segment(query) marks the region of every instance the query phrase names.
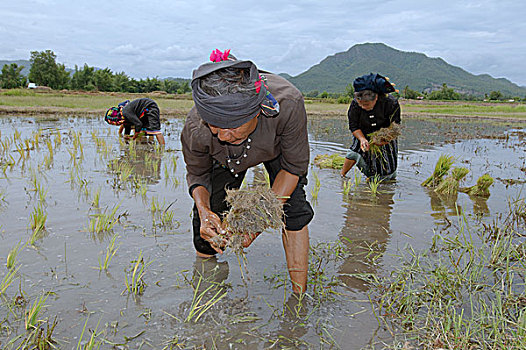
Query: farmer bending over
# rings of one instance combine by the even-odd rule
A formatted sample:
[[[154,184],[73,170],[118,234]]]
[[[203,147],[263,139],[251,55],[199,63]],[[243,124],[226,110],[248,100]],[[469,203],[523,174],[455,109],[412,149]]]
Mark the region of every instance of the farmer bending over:
[[[369,177],[377,175],[387,180],[396,178],[398,147],[396,136],[391,140],[377,143],[377,152],[370,152],[370,134],[384,128],[388,128],[393,122],[400,125],[400,107],[398,101],[388,92],[395,92],[394,86],[387,79],[380,75],[373,73],[356,78],[353,83],[355,93],[348,112],[349,129],[351,130],[353,137],[352,143],[348,152],[341,171],[341,176],[345,177],[348,171],[356,164],[365,176]]]
[[[119,131],[119,136],[124,132],[124,138],[129,138],[132,126],[135,130],[132,139],[136,139],[143,134],[150,136],[155,135],[159,144],[164,145],[165,141],[161,131],[160,120],[160,115],[159,108],[156,102],[148,98],[140,98],[130,102],[129,100],[122,102],[118,106],[109,108],[105,116],[105,120],[108,124],[120,126]]]
[[[239,188],[248,168],[263,163],[269,175],[272,189],[276,195],[284,201],[285,227],[282,238],[288,269],[295,293],[305,292],[307,282],[309,241],[308,224],[313,216],[313,209],[307,201],[304,189],[309,161],[309,149],[304,102],[301,93],[285,79],[270,73],[260,73],[252,61],[237,60],[226,51],[215,50],[211,56],[212,62],[203,64],[193,71],[192,88],[195,105],[188,114],[181,138],[184,158],[186,165],[189,191],[195,202],[193,212],[193,242],[198,256],[207,257],[223,252],[227,237],[219,239],[220,244],[214,242],[213,238],[223,232],[222,215],[228,208],[225,202],[226,190]],[[243,246],[247,248],[258,235],[244,236]]]

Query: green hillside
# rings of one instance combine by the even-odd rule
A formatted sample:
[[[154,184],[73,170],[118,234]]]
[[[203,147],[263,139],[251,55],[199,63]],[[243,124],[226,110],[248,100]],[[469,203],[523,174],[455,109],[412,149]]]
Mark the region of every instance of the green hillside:
[[[354,45],[348,51],[329,56],[306,71],[294,77],[288,79],[303,92],[308,92],[314,90],[332,92],[343,92],[346,86],[359,76],[372,72],[377,72],[389,77],[391,81],[395,83],[400,90],[407,86],[414,90],[427,92],[441,88],[444,83],[459,92],[477,95],[488,94],[492,91],[499,91],[507,96],[519,96],[524,97],[526,93],[526,87],[521,87],[503,78],[496,79],[486,74],[474,75],[460,68],[449,64],[440,58],[431,58],[421,53],[400,51],[381,43],[367,43]]]

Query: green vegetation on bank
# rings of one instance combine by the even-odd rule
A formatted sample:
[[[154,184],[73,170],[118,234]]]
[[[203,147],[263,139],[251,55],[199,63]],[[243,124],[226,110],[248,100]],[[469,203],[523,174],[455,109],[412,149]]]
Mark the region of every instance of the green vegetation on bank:
[[[126,99],[132,99],[146,96],[155,99],[164,112],[176,111],[177,115],[186,114],[194,104],[190,94],[142,93],[113,93],[66,91],[39,91],[24,89],[11,89],[7,90],[0,90],[0,114],[18,114],[27,112],[32,114],[40,112],[49,114],[58,111],[70,112],[71,108],[77,113],[89,113],[104,111],[111,106]],[[402,116],[443,117],[451,116],[458,117],[473,117],[494,118],[512,120],[526,120],[526,104],[521,102],[486,102],[464,101],[422,101],[401,99]],[[348,104],[338,103],[333,99],[306,98],[305,103],[307,111],[310,117],[326,117],[347,118]]]
[[[28,82],[56,90],[65,89],[92,91],[139,93],[146,93],[156,91],[163,91],[174,94],[184,94],[190,92],[189,79],[160,79],[156,77],[138,80],[131,78],[124,72],[112,72],[109,68],[97,69],[86,64],[80,68],[75,65],[74,71],[66,69],[65,64],[57,63],[55,53],[50,50],[40,52],[36,51],[31,51],[30,68],[27,77],[23,74],[25,66],[20,66],[16,63],[7,64],[3,65],[0,77],[0,87],[9,89],[25,87]]]

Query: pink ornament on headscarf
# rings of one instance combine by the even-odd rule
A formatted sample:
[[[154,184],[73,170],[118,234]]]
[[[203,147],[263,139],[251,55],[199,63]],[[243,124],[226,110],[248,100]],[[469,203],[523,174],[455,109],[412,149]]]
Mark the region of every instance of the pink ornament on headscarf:
[[[256,93],[259,94],[261,87],[262,81],[260,77],[260,80],[256,81],[254,84],[256,89]]]
[[[211,52],[210,59],[212,62],[219,62],[228,60],[228,57],[230,53],[230,49],[223,52],[221,52],[221,51],[217,49]]]

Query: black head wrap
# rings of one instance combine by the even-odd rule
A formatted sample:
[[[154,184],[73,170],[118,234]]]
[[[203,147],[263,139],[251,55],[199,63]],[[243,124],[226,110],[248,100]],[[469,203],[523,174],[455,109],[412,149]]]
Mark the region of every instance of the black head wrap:
[[[192,96],[199,114],[204,121],[214,126],[221,128],[236,128],[246,123],[261,113],[261,103],[266,99],[267,91],[265,84],[259,84],[259,89],[254,88],[254,94],[252,95],[245,93],[236,93],[224,95],[214,96],[209,95],[201,88],[200,83],[201,79],[212,72],[226,68],[230,68],[249,69],[250,74],[249,76],[250,82],[256,83],[260,78],[257,68],[251,61],[241,60],[226,60],[226,61],[206,63],[198,67],[193,73],[191,85],[192,87]]]
[[[394,85],[389,82],[387,78],[379,74],[369,73],[371,74],[364,75],[355,79],[353,85],[355,92],[359,92],[365,90],[369,90],[373,91],[377,93],[389,93],[395,91]]]

